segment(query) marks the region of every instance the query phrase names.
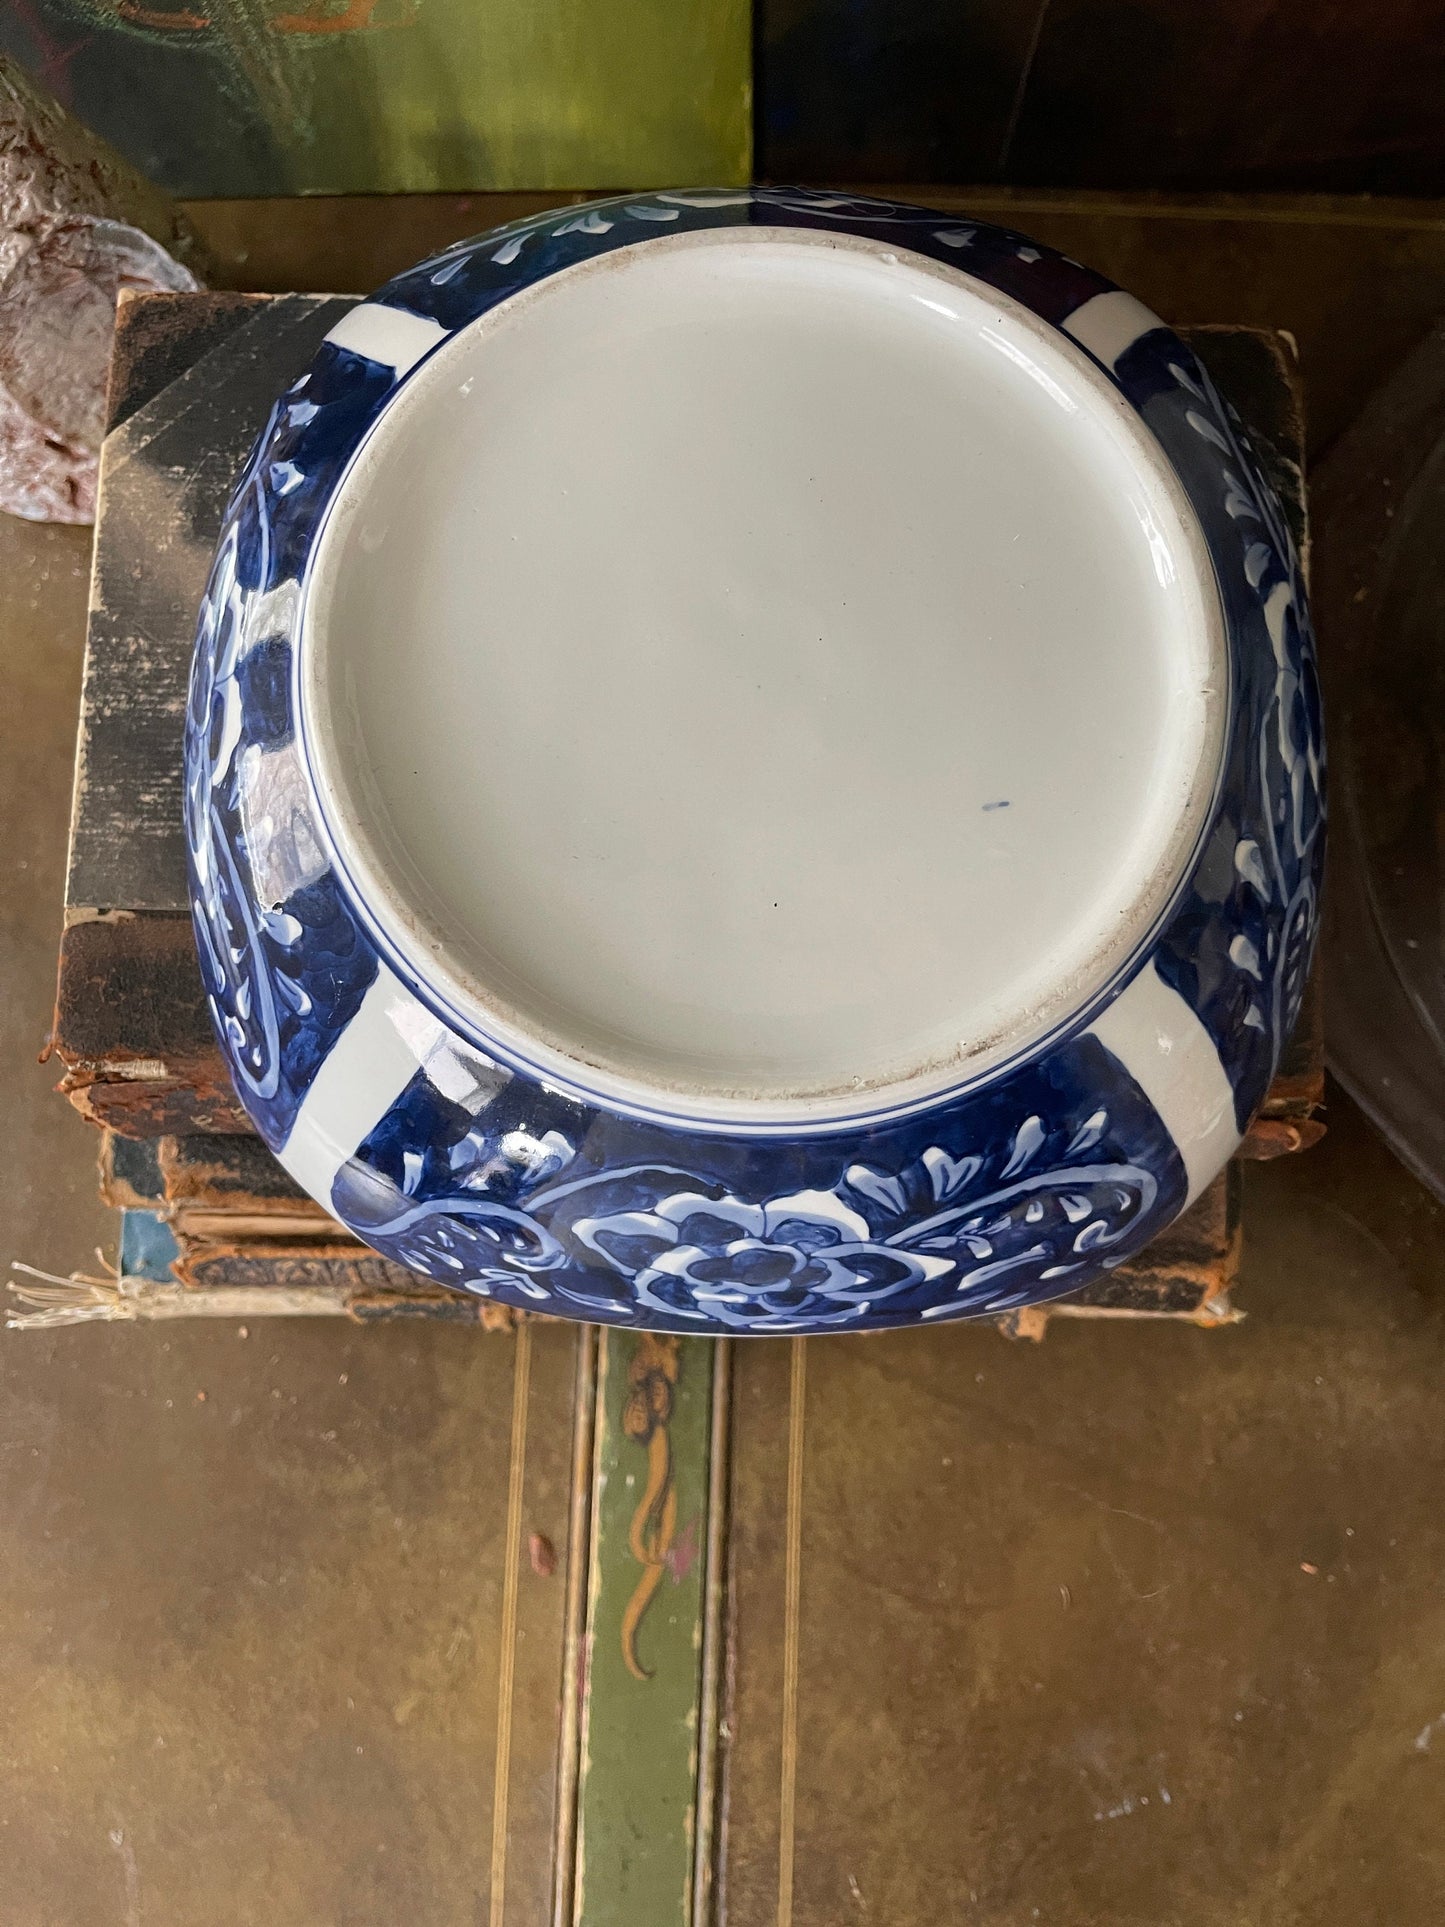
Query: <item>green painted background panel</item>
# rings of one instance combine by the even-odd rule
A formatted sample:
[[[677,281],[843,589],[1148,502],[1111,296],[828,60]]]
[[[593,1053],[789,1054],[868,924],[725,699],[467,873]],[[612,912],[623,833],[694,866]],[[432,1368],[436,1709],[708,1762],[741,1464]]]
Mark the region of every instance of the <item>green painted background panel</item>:
[[[711,1403],[715,1348],[708,1340],[661,1340],[642,1333],[608,1331],[601,1338],[587,1685],[583,1716],[575,1904],[578,1927],[686,1927],[691,1917]],[[660,1504],[646,1508],[658,1412],[665,1404],[671,1408],[666,1430],[676,1514],[669,1523]],[[628,1662],[626,1626],[647,1569],[634,1554],[639,1525],[647,1549],[664,1553],[659,1581],[636,1628],[632,1659],[650,1677],[639,1678]],[[665,1389],[668,1356],[675,1361],[677,1380]]]
[[[751,15],[746,0],[154,0],[10,0],[0,10],[0,46],[161,184],[187,195],[620,187],[744,182],[751,166]]]

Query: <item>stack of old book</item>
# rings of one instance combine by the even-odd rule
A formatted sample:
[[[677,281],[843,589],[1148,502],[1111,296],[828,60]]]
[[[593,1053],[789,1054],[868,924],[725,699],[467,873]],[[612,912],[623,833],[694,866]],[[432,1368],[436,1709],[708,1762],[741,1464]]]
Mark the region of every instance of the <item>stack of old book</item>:
[[[229,483],[279,393],[350,304],[348,297],[201,294],[126,297],[120,311],[104,451],[54,1038],[65,1094],[102,1132],[104,1194],[125,1212],[121,1287],[133,1316],[151,1291],[199,1310],[337,1310],[360,1316],[497,1317],[496,1308],[437,1290],[357,1243],[293,1184],[250,1130],[214,1043],[192,948],[181,815],[181,731],[194,620]],[[1232,1317],[1228,1292],[1238,1264],[1237,1170],[1230,1171],[1144,1258],[1055,1309],[1075,1315],[1167,1315],[1216,1324]],[[1280,337],[1259,330],[1193,330],[1190,340],[1252,428],[1306,544],[1300,403],[1292,359]],[[1316,995],[1241,1157],[1264,1158],[1305,1147],[1321,1133],[1322,1060]],[[1037,1334],[1047,1313],[1023,1313],[1014,1328]]]

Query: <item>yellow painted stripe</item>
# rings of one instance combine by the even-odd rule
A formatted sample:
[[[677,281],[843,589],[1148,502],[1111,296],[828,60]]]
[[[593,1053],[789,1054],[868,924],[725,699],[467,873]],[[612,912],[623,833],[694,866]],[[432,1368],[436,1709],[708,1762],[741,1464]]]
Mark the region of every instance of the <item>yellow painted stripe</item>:
[[[512,1712],[530,1363],[530,1325],[524,1321],[517,1326],[502,1598],[490,1882],[489,1927],[503,1927],[505,1903]]]
[[[803,1477],[806,1382],[806,1339],[791,1340],[791,1354],[786,1518],[784,1631],[777,1927],[791,1927],[793,1911],[797,1745],[797,1690],[801,1578]]]

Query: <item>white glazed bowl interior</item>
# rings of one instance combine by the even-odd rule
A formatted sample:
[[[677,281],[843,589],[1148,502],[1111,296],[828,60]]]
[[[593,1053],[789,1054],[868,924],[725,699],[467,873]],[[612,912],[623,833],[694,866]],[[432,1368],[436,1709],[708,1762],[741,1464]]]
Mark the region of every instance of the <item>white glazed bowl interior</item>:
[[[459,332],[409,381],[363,443],[333,501],[307,580],[297,686],[307,758],[327,836],[385,946],[474,1035],[595,1096],[686,1117],[778,1126],[920,1105],[1017,1057],[1099,996],[1157,930],[1197,846],[1218,782],[1229,685],[1222,613],[1202,534],[1174,474],[1130,406],[1085,354],[1025,309],[964,275],[856,238],[754,227],[687,234],[633,246],[549,277]]]

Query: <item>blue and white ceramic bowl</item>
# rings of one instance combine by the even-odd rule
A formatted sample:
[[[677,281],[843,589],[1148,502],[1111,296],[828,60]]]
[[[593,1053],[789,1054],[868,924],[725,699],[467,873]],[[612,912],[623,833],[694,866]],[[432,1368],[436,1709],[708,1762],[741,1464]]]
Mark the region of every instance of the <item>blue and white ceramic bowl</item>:
[[[1238,422],[1189,350],[1132,296],[1014,233],[859,197],[766,189],[641,195],[526,220],[447,250],[348,312],[277,407],[233,495],[199,624],[185,754],[196,932],[211,1008],[243,1102],[284,1166],[364,1241],[431,1278],[529,1310],[692,1333],[819,1332],[986,1315],[1065,1295],[1135,1254],[1221,1170],[1270,1082],[1308,971],[1322,852],[1322,744],[1312,645],[1297,554]]]

